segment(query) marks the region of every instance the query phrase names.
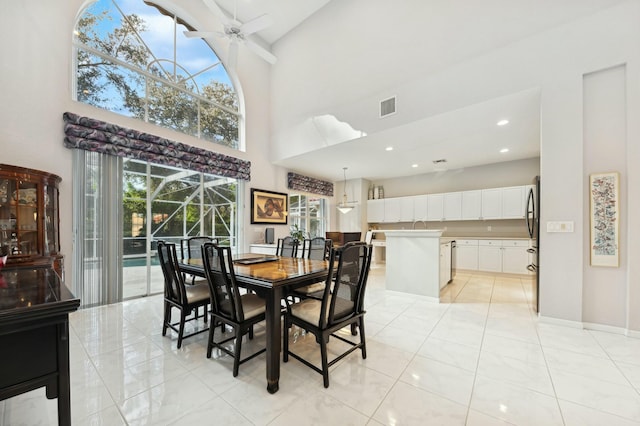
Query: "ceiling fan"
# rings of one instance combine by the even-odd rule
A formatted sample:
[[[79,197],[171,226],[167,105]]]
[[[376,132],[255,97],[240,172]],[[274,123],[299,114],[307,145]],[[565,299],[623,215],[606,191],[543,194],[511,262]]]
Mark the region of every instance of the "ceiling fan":
[[[223,22],[223,31],[184,31],[185,36],[191,38],[197,37],[202,38],[206,38],[214,36],[230,40],[227,65],[234,70],[237,62],[238,45],[243,44],[253,52],[271,64],[275,64],[277,59],[273,54],[248,38],[247,36],[266,28],[272,24],[272,20],[270,16],[266,14],[262,15],[243,24],[237,20],[237,0],[234,2],[234,14],[233,18],[228,17],[227,15],[214,0],[203,0],[204,4]]]

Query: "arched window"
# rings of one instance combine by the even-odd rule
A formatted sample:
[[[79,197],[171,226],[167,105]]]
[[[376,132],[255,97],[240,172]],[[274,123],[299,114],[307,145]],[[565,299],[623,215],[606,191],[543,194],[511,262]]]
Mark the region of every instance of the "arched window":
[[[79,19],[75,31],[74,44],[77,50],[75,68],[75,96],[77,101],[148,122],[183,133],[241,150],[239,134],[241,119],[238,96],[224,67],[209,45],[200,39],[187,39],[182,31],[194,29],[178,17],[142,1],[98,0],[86,9]]]

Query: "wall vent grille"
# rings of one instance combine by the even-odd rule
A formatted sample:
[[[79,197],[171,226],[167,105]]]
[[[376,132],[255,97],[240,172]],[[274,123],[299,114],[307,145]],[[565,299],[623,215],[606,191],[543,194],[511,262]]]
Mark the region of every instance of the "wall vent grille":
[[[380,103],[380,118],[395,114],[396,112],[396,98],[394,95],[393,97],[383,100]]]

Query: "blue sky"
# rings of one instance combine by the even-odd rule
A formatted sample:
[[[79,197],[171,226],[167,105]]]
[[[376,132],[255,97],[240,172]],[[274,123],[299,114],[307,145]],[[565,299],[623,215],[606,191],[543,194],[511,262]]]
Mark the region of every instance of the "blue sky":
[[[114,2],[126,14],[136,14],[146,22],[148,30],[141,35],[145,43],[158,59],[164,59],[173,60],[174,27],[172,19],[159,13],[155,8],[145,5],[142,0],[99,0],[90,6],[90,10],[97,11],[108,9],[112,10],[113,22],[105,21],[101,26],[106,32],[120,25],[120,14],[115,7]],[[179,24],[176,36],[176,61],[191,74],[195,74],[220,61],[211,48],[204,40],[196,38],[188,39],[182,33],[186,28]],[[213,80],[233,86],[223,66],[219,65],[197,77],[197,84],[201,87]],[[170,66],[165,62],[165,69],[172,70]]]

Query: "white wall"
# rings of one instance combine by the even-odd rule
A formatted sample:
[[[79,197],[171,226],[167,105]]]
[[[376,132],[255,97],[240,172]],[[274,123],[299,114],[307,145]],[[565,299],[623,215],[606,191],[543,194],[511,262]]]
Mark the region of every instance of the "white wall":
[[[273,97],[272,106],[274,119],[272,156],[285,152],[294,142],[286,138],[288,131],[311,116],[330,114],[361,129],[362,115],[387,94],[396,94],[412,107],[409,114],[429,116],[523,90],[538,89],[541,93],[540,132],[541,144],[540,173],[542,181],[542,228],[548,221],[565,220],[574,222],[576,232],[560,234],[541,233],[540,308],[542,317],[579,322],[584,321],[583,302],[584,244],[589,244],[585,234],[583,140],[583,75],[625,63],[629,83],[625,89],[627,115],[637,117],[640,93],[638,89],[640,54],[640,2],[632,0],[549,30],[459,63],[444,70],[429,70],[411,75],[399,83],[395,73],[375,86],[367,86],[366,71],[379,72],[367,66],[375,58],[383,58],[385,31],[367,34],[366,42],[357,37],[346,46],[348,38],[341,37],[347,25],[358,29],[358,18],[352,8],[357,1],[332,2],[329,13],[320,14],[275,45],[276,55],[287,59],[273,68],[272,93],[305,93],[305,96]],[[631,308],[625,321],[595,312],[589,314],[589,321],[623,328],[640,329],[640,310]],[[627,280],[629,286],[626,304],[636,307],[640,305],[640,266],[629,266]],[[629,152],[627,162],[638,152],[640,120],[629,120],[626,127]],[[630,248],[623,255],[630,259],[640,259],[639,229],[629,227],[626,236]],[[629,176],[627,191],[634,194],[640,187],[640,177],[635,173]],[[640,217],[638,201],[629,202],[628,217]],[[379,125],[394,126],[397,115]],[[319,52],[323,66],[309,58]],[[403,71],[406,64],[396,60],[397,71]],[[310,89],[315,83],[322,87],[323,93]],[[344,60],[332,62],[333,56],[339,56]],[[344,51],[351,51],[351,57],[344,57]],[[356,20],[349,23],[345,15]],[[351,84],[354,90],[343,90]],[[412,44],[420,46],[423,39]]]
[[[589,194],[589,174],[616,171],[620,173],[619,202],[617,208],[628,205],[629,194],[627,190],[626,83],[626,70],[624,65],[584,75],[584,193]],[[584,258],[583,321],[592,322],[621,327],[625,324],[627,313],[627,276],[628,260],[626,256],[620,257],[620,267],[595,267],[590,265],[590,242],[584,245]],[[626,253],[628,248],[627,235],[629,221],[625,209],[621,209],[618,223],[620,235],[619,248],[620,253]],[[589,197],[584,197],[584,229],[585,241],[590,241],[590,212]]]

